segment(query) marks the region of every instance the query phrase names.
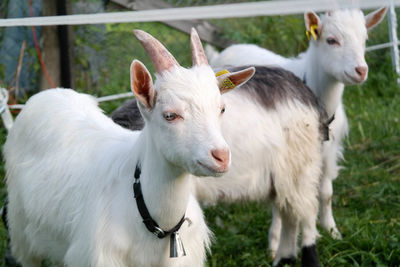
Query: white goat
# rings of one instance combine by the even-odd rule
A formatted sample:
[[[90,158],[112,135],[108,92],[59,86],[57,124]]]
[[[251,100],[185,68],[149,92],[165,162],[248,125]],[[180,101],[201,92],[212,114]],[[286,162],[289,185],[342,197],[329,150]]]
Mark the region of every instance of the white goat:
[[[65,89],[54,89],[37,94],[29,100],[10,131],[4,148],[9,198],[8,216],[13,254],[24,267],[40,266],[42,259],[48,258],[68,266],[102,266],[107,267],[130,266],[204,266],[205,248],[209,248],[210,234],[197,201],[191,194],[189,174],[219,176],[227,171],[230,163],[230,151],[220,131],[221,115],[225,109],[219,92],[229,91],[223,85],[219,91],[217,80],[207,61],[196,32],[192,31],[191,40],[194,66],[191,70],[181,67],[167,50],[155,39],[145,32],[136,30],[135,34],[148,53],[156,67],[157,79],[154,88],[149,72],[141,62],[134,60],[131,66],[131,87],[146,123],[142,132],[134,132],[123,129],[102,113],[93,97]],[[189,222],[182,225],[179,231],[187,257],[169,258],[169,239],[159,239],[147,230],[139,213],[132,188],[136,165],[141,167],[140,179],[143,197],[148,210],[161,229],[172,229],[185,215]],[[241,82],[247,81],[254,72],[254,67],[231,75],[232,79],[240,78]]]
[[[256,72],[252,79],[240,88],[236,89],[222,97],[227,106],[222,125],[223,134],[232,150],[232,165],[230,171],[220,178],[194,178],[194,189],[198,198],[206,202],[213,203],[219,200],[233,201],[239,199],[247,199],[268,200],[274,204],[284,217],[281,235],[282,241],[280,245],[273,266],[295,262],[297,253],[297,229],[299,222],[302,227],[302,243],[303,249],[302,260],[303,266],[318,266],[318,261],[315,246],[317,236],[316,223],[318,211],[318,190],[319,178],[322,172],[322,141],[327,129],[321,122],[327,120],[326,113],[318,103],[312,92],[296,77],[291,73],[282,69],[262,67],[257,67]],[[136,106],[134,101],[130,101],[115,111],[112,115],[114,121],[130,129],[137,129],[141,127]]]
[[[305,23],[308,32],[314,31],[316,37],[311,40],[308,50],[296,58],[285,58],[258,46],[250,44],[243,44],[233,45],[222,51],[219,55],[215,53],[209,56],[212,68],[221,68],[227,65],[235,66],[248,65],[277,65],[291,71],[305,82],[323,103],[329,117],[334,119],[330,125],[330,140],[324,143],[324,150],[323,173],[320,186],[320,219],[322,227],[329,231],[334,238],[340,239],[341,235],[337,228],[333,217],[331,203],[333,191],[332,182],[338,175],[339,168],[337,161],[342,158],[342,141],[348,131],[348,125],[341,98],[345,84],[351,84],[362,83],[367,79],[368,67],[364,59],[367,30],[378,24],[383,18],[386,12],[386,8],[381,8],[365,16],[360,10],[340,10],[326,13],[321,19],[313,12],[305,13]],[[274,212],[274,218],[270,230],[270,249],[273,255],[278,248],[281,225],[281,220],[278,213]]]

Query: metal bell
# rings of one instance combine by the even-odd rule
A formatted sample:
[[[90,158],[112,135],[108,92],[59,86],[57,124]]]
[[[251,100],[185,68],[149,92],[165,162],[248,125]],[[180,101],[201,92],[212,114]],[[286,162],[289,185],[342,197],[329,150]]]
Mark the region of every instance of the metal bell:
[[[170,258],[175,258],[179,257],[186,256],[186,253],[181,239],[178,232],[173,232],[170,236]]]

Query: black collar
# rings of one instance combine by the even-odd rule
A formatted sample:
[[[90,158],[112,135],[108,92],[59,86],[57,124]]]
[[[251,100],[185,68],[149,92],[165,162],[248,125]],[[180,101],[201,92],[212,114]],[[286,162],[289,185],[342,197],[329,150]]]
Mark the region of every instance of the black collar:
[[[334,113],[331,118],[329,118],[324,124],[323,122],[324,132],[324,140],[322,141],[328,141],[330,140],[329,135],[329,128],[330,124],[334,121],[335,117],[335,113]]]
[[[139,166],[140,165],[136,165],[135,174],[134,173],[135,181],[133,187],[134,195],[139,212],[147,229],[156,236],[161,239],[173,233],[178,231],[185,220],[185,213],[176,226],[171,229],[167,231],[160,228],[158,224],[154,221],[149,212],[145,204],[141,188],[140,180],[139,179],[141,174],[141,170]]]

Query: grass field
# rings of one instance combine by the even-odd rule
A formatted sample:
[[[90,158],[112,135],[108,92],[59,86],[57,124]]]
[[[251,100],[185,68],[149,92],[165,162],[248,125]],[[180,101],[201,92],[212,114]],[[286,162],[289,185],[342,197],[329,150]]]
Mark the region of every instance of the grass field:
[[[334,185],[333,209],[337,224],[343,235],[343,240],[332,240],[325,231],[321,230],[321,237],[318,242],[318,251],[322,266],[400,266],[400,86],[395,83],[396,78],[392,71],[389,50],[382,50],[367,54],[370,70],[369,80],[363,85],[345,87],[344,100],[350,126],[350,133],[345,142],[345,161],[341,162],[344,167]],[[211,254],[208,258],[207,266],[270,266],[271,262],[267,250],[268,244],[267,239],[270,220],[270,209],[266,203],[240,203],[231,205],[225,204],[205,208],[206,219],[215,236]],[[288,55],[293,55],[306,46],[301,17],[297,17],[271,19],[271,18],[248,20],[236,27],[241,31],[226,31],[230,38],[244,42],[256,42]],[[103,88],[95,93],[106,94],[126,91],[128,87],[127,69],[123,71],[114,71],[115,62],[110,62],[107,66],[108,75],[98,87]],[[372,43],[385,41],[387,25],[383,25],[371,35]],[[127,66],[137,46],[125,45],[123,56],[130,55],[124,62],[117,61],[118,66]],[[5,230],[0,226],[0,266],[4,266],[3,256],[6,245]],[[110,26],[107,30],[115,34],[121,31],[126,35],[125,28],[147,27],[147,25]],[[295,46],[285,45],[281,46],[273,41],[281,38],[290,40],[293,35]],[[266,25],[271,29],[270,34],[262,35],[257,27],[251,26],[256,23]],[[120,39],[110,40],[113,45],[109,50],[113,53],[118,53]],[[102,105],[107,112],[111,112],[120,102]],[[4,199],[6,192],[2,180],[0,192],[0,200]],[[0,128],[0,144],[4,143],[6,131]],[[235,26],[234,22],[227,21],[220,23],[220,27]],[[3,165],[0,165],[0,176],[4,177]],[[85,88],[85,82],[79,82],[79,89]],[[285,29],[289,24],[294,26],[289,30]],[[171,36],[166,43],[173,41]]]

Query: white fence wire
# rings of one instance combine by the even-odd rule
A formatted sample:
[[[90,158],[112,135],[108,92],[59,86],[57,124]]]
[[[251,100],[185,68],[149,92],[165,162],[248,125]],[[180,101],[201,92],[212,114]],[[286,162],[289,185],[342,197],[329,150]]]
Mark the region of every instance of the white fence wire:
[[[360,1],[338,0],[333,1],[329,0],[288,0],[284,1],[270,1],[230,4],[208,6],[188,7],[122,12],[114,12],[97,14],[52,16],[29,18],[0,19],[0,27],[23,26],[38,26],[61,25],[95,24],[116,23],[168,21],[177,20],[210,19],[219,19],[241,17],[287,15],[303,13],[311,10],[318,12],[340,8],[351,8],[358,7],[362,9],[370,9],[387,5],[400,6],[400,0],[364,0]]]

